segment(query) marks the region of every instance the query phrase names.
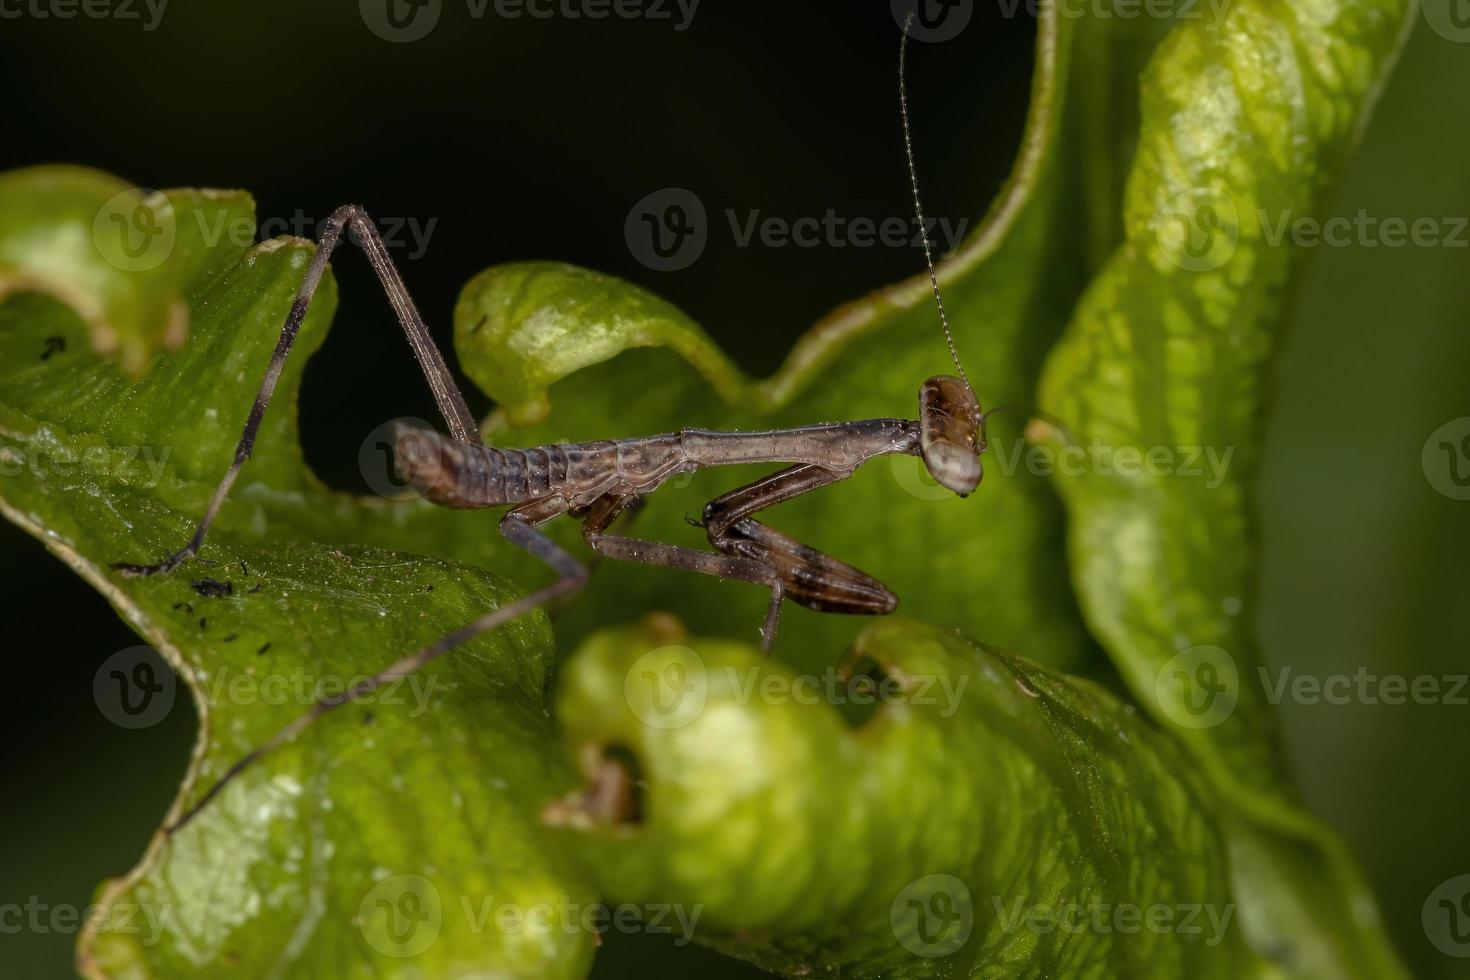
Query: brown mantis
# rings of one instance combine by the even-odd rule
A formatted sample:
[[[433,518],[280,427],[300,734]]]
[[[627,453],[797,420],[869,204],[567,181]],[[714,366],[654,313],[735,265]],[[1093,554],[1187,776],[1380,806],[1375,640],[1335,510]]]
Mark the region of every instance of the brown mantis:
[[[905,82],[908,29],[900,42],[899,91],[906,161],[929,279],[949,352],[959,376],[930,377],[920,388],[918,420],[886,418],[750,432],[722,432],[694,429],[647,437],[508,450],[484,445],[478,427],[366,211],[352,204],[338,209],[322,226],[316,251],[290,309],[229,466],[187,546],[156,565],[117,564],[113,567],[126,576],[168,573],[197,553],[252,448],[261,422],[318,285],[344,230],[354,233],[395,310],[449,428],[449,437],[423,429],[399,429],[394,446],[398,470],[432,502],[453,508],[511,507],[498,524],[502,535],[546,563],[558,576],[554,582],[477,618],[336,695],[325,698],[234,764],[169,830],[183,826],[249,764],[292,739],[316,718],[417,670],[470,639],[582,587],[589,575],[583,564],[537,528],[562,514],[581,519],[584,542],[602,556],[755,583],[768,588],[770,600],[761,633],[763,650],[773,648],[781,605],[786,598],[819,612],[889,614],[899,600],[876,579],[754,519],[755,513],[846,478],[869,459],[890,454],[918,455],[935,481],[963,498],[982,480],[981,454],[986,450],[985,417],[960,363],[944,306],[920,200]],[[607,529],[635,503],[673,477],[701,468],[752,463],[785,463],[784,469],[712,500],[700,519],[714,552],[609,534]]]

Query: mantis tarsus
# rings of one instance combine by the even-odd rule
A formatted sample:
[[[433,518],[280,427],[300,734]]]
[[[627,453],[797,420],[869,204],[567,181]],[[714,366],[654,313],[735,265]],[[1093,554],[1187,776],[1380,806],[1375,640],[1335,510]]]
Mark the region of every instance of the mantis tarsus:
[[[415,671],[468,640],[581,587],[589,575],[581,563],[537,527],[566,514],[581,519],[585,543],[603,556],[761,584],[771,596],[762,631],[763,649],[772,649],[782,602],[787,598],[818,611],[863,614],[891,613],[898,599],[877,580],[754,519],[756,512],[844,479],[872,457],[898,453],[919,456],[937,482],[963,498],[981,483],[986,419],[961,365],[943,303],[922,210],[912,144],[905,80],[907,29],[900,42],[899,89],[905,153],[918,226],[941,327],[959,376],[930,377],[920,388],[918,420],[885,418],[754,432],[721,432],[693,429],[649,437],[512,449],[486,446],[456,384],[365,210],[352,204],[338,209],[321,227],[315,253],[288,314],[230,464],[187,546],[156,565],[115,564],[122,575],[143,576],[169,572],[196,555],[251,449],[283,368],[330,257],[346,229],[362,246],[401,323],[448,426],[450,437],[422,429],[399,429],[394,446],[398,468],[431,502],[455,508],[512,507],[498,525],[505,538],[544,561],[558,576],[554,582],[475,619],[333,697],[325,698],[234,764],[169,830],[185,825],[246,766],[290,740],[320,716]],[[714,499],[701,515],[713,552],[608,534],[607,529],[630,506],[674,476],[700,468],[751,463],[786,463],[788,467]]]

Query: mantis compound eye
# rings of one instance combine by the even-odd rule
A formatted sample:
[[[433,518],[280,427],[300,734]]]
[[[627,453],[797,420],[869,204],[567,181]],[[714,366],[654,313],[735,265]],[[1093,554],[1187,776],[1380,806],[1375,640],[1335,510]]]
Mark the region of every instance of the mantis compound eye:
[[[920,391],[920,445],[923,461],[931,476],[941,485],[963,498],[974,491],[984,475],[979,455],[986,449],[981,432],[983,417],[975,394],[963,380],[951,376],[937,376],[926,380]]]

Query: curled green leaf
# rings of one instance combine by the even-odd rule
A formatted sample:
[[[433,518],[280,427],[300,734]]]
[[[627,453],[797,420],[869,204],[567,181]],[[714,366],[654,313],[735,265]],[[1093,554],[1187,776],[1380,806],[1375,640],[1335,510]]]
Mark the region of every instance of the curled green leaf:
[[[174,199],[168,193],[143,191],[109,175],[81,167],[46,166],[0,174],[0,298],[18,292],[36,291],[48,293],[70,306],[87,323],[89,340],[95,351],[112,356],[130,373],[139,373],[160,347],[178,347],[188,330],[188,308],[182,295],[186,259],[179,246],[178,216]]]
[[[666,621],[596,634],[567,663],[556,705],[572,753],[581,762],[586,788],[547,808],[546,821],[563,827],[604,889],[630,902],[683,908],[699,940],[787,976],[915,977],[1106,976],[1241,977],[1259,966],[1247,949],[1230,884],[1230,859],[1209,798],[1172,740],[1102,690],[918,624],[894,618],[865,629],[848,659],[820,675],[800,674],[742,644],[691,638]]]
[[[462,290],[455,311],[455,346],[470,377],[497,400],[500,409],[514,425],[530,425],[544,420],[551,409],[547,389],[575,371],[605,361],[628,349],[665,345],[696,366],[718,392],[732,403],[748,399],[746,380],[709,338],[673,305],[647,291],[612,277],[561,263],[529,262],[494,267],[477,275]]]
[[[1067,504],[1074,581],[1088,621],[1142,706],[1182,739],[1230,804],[1240,886],[1264,910],[1252,923],[1256,946],[1304,975],[1394,975],[1400,968],[1383,937],[1373,902],[1335,835],[1297,807],[1286,782],[1252,633],[1253,580],[1257,563],[1250,500],[1257,470],[1270,362],[1284,318],[1285,286],[1298,256],[1269,233],[1273,223],[1313,212],[1352,146],[1405,30],[1407,5],[1389,0],[1344,0],[1288,5],[1243,1],[1232,5],[1218,31],[1199,23],[1182,25],[1163,44],[1143,77],[1141,133],[1123,204],[1125,240],[1090,287],[1042,373],[1039,405],[1048,414],[1029,429],[1056,461],[1057,484]]]

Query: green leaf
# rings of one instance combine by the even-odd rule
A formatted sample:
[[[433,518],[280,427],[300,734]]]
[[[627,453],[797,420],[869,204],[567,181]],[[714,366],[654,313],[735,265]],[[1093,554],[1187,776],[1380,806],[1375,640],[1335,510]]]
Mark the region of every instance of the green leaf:
[[[548,809],[547,822],[564,826],[605,889],[637,903],[670,903],[703,941],[787,976],[904,977],[1242,977],[1260,967],[1245,944],[1231,885],[1230,854],[1211,815],[1214,803],[1173,740],[1097,687],[912,622],[892,618],[866,629],[838,673],[801,676],[741,643],[691,639],[665,621],[596,635],[569,662],[559,685],[557,713],[591,788]],[[858,704],[878,700],[870,716],[853,725],[830,706]],[[632,806],[604,789],[620,780],[637,780]]]
[[[180,291],[189,261],[188,248],[179,248],[176,204],[166,194],[149,194],[109,175],[78,167],[38,167],[0,175],[0,298],[19,291],[48,292],[72,307],[87,325],[90,341],[96,351],[114,356],[129,371],[136,374],[165,342],[176,348],[188,330],[188,310]]]
[[[1257,906],[1250,919],[1256,945],[1305,976],[1393,975],[1401,968],[1384,940],[1373,901],[1338,837],[1298,806],[1286,780],[1254,640],[1254,576],[1257,565],[1252,506],[1271,361],[1282,324],[1287,282],[1299,256],[1271,230],[1314,211],[1351,149],[1404,32],[1406,6],[1393,0],[1342,0],[1286,5],[1243,0],[1232,5],[1219,31],[1197,24],[1182,26],[1166,41],[1142,78],[1142,134],[1122,205],[1125,239],[1085,295],[1041,376],[1040,407],[1050,415],[1030,431],[1058,459],[1057,484],[1068,506],[1072,574],[1088,621],[1138,701],[1185,743],[1227,803],[1240,892]]]
[[[410,553],[422,525],[395,523],[390,506],[330,494],[302,466],[296,441],[294,399],[305,356],[289,364],[254,457],[200,557],[172,576],[125,580],[108,568],[114,560],[154,560],[184,541],[227,462],[312,245],[281,238],[249,249],[208,231],[254,214],[248,196],[169,191],[179,223],[179,253],[195,256],[183,285],[193,324],[188,344],[153,359],[145,378],[134,380],[86,349],[87,326],[72,309],[41,295],[19,296],[0,308],[0,508],[95,586],[183,678],[201,716],[201,740],[170,821],[248,750],[302,712],[316,692],[332,693],[503,601],[513,591],[479,567]],[[155,835],[137,869],[100,889],[104,928],[83,932],[78,964],[96,976],[366,976],[482,973],[532,978],[584,976],[596,937],[586,930],[516,931],[495,926],[499,907],[585,908],[597,898],[584,876],[548,846],[535,818],[541,803],[570,784],[543,700],[552,647],[544,615],[518,620],[365,706],[345,710],[248,771],[176,835]],[[326,281],[299,341],[308,352],[320,343],[335,302],[335,285]],[[6,179],[52,183],[51,172],[33,171]],[[442,540],[465,526],[443,511]],[[481,536],[493,535],[493,524],[481,514]]]

